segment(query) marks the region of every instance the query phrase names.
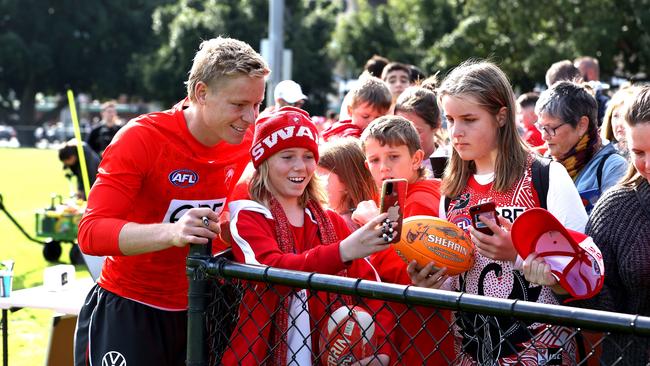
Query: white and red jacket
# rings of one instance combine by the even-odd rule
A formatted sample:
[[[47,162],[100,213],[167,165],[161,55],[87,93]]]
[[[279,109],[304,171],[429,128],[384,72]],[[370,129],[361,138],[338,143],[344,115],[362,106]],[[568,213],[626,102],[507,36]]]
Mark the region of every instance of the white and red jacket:
[[[318,225],[307,208],[303,228],[292,227],[294,235],[295,253],[285,253],[280,250],[275,233],[275,222],[270,211],[259,203],[247,199],[229,203],[231,217],[230,228],[233,244],[232,248],[235,260],[243,263],[268,266],[293,270],[335,275],[345,269],[348,277],[379,281],[379,276],[367,259],[359,259],[346,263],[342,262],[339,251],[340,241],[327,245],[322,245],[318,230]],[[281,304],[281,296],[290,294],[291,290],[287,287],[275,286],[273,291],[264,284],[251,282],[247,288],[240,307],[239,321],[232,334],[229,348],[225,352],[222,362],[225,365],[259,365],[262,360],[270,356],[271,330],[274,326],[271,315]],[[319,337],[327,322],[329,314],[336,308],[327,309],[328,299],[324,292],[313,293],[307,290],[307,300],[311,333],[311,353],[313,357],[321,353],[319,349]],[[393,317],[378,300],[364,299],[362,305],[375,315],[377,324],[375,336],[380,348],[379,353],[391,355],[390,344],[386,340],[385,330],[391,330],[394,325]],[[333,226],[338,237],[342,240],[349,235],[349,231],[343,219],[333,211],[327,209],[326,213]],[[316,364],[316,359],[312,357],[312,362]]]

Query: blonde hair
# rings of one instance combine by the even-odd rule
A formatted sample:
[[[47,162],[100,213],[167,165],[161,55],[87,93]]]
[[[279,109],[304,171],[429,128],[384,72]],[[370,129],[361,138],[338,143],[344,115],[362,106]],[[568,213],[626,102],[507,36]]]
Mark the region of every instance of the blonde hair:
[[[420,138],[418,133],[412,123],[405,118],[394,115],[388,115],[377,118],[369,124],[360,137],[361,146],[365,154],[366,142],[369,139],[374,139],[382,146],[388,145],[392,147],[406,146],[411,157],[419,150],[421,150]],[[418,170],[418,177],[425,177],[425,169],[421,166]]]
[[[634,127],[638,125],[650,123],[650,86],[646,85],[641,87],[634,87],[632,91],[633,93],[632,97],[624,104],[625,112],[625,121],[629,127]],[[630,187],[636,187],[645,179],[636,169],[633,164],[629,164],[628,171],[618,184]]]
[[[355,108],[362,104],[368,104],[378,111],[387,111],[390,109],[392,102],[392,96],[386,83],[380,79],[369,74],[363,74],[359,79],[358,83],[350,92],[350,107]]]
[[[245,75],[251,77],[264,77],[271,72],[264,60],[251,46],[244,42],[230,38],[217,37],[202,42],[194,58],[192,67],[189,73],[189,77],[186,83],[188,96],[193,102],[195,99],[194,90],[198,82],[202,82],[208,85],[213,85],[222,79]]]
[[[468,60],[464,62],[449,73],[438,90],[439,98],[446,96],[472,96],[480,106],[495,117],[504,106],[507,110],[504,123],[500,127],[495,121],[495,127],[497,131],[497,145],[498,151],[495,166],[493,190],[504,192],[517,182],[524,173],[529,152],[528,147],[517,132],[516,119],[516,107],[513,90],[505,73],[494,63],[487,61]],[[451,158],[444,174],[441,189],[447,197],[454,197],[461,193],[465,187],[470,176],[476,172],[476,167],[474,161],[463,161],[453,148]]]
[[[347,137],[333,140],[321,145],[320,156],[318,164],[321,167],[337,175],[346,189],[343,199],[343,205],[348,209],[355,208],[359,202],[375,199],[378,195],[378,190],[371,174],[364,164],[365,156],[359,142],[356,138]]]
[[[271,186],[270,177],[270,171],[267,160],[261,163],[254,173],[249,184],[249,192],[251,199],[262,204],[267,207],[270,207],[270,201],[273,194],[272,193],[269,188]],[[312,174],[309,182],[298,202],[301,207],[306,207],[308,201],[313,200],[321,204],[325,204],[327,201],[325,192],[316,174]]]
[[[608,140],[613,143],[617,143],[618,141],[615,136],[613,129],[612,123],[612,119],[614,112],[618,109],[623,107],[625,103],[626,99],[632,97],[634,92],[634,88],[629,86],[620,88],[612,97],[611,100],[607,103],[607,107],[606,111],[604,115],[603,121],[600,133],[601,137]]]

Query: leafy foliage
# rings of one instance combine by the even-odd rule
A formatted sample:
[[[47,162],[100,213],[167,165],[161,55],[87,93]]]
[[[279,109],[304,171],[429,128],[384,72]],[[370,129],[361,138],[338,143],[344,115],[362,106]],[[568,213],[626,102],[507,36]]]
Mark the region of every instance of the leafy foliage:
[[[93,93],[97,97],[114,97],[119,93],[132,93],[137,89],[135,81],[126,78],[126,72],[132,53],[150,48],[151,13],[154,7],[170,0],[113,0],[107,1],[51,0],[47,1],[37,0],[2,0],[0,4],[0,89],[0,98],[5,111],[13,110],[12,95],[20,101],[20,112],[22,123],[29,124],[34,122],[34,97],[37,92],[51,94],[64,93],[66,88]]]
[[[497,62],[511,78],[512,83],[524,91],[543,81],[546,70],[553,62],[585,55],[598,57],[603,77],[615,75],[629,77],[638,73],[648,73],[650,57],[650,9],[648,0],[585,0],[551,0],[542,2],[531,0],[406,0],[392,1],[374,8],[362,2],[357,13],[344,15],[333,34],[330,52],[356,75],[367,58],[376,53],[394,60],[417,64],[430,73],[449,70],[469,58],[486,58]]]
[[[133,73],[141,75],[147,94],[168,104],[174,103],[185,95],[183,84],[200,41],[222,35],[239,39],[248,43],[258,50],[261,40],[267,35],[268,21],[268,0],[210,0],[204,1],[183,0],[157,9],[154,14],[154,32],[160,44],[159,48],[151,53],[138,55],[138,61]],[[322,113],[326,105],[326,95],[332,88],[330,84],[332,65],[324,49],[334,26],[337,5],[330,2],[294,0],[286,2],[284,19],[285,29],[285,47],[293,50],[293,79],[303,86],[304,92],[310,96],[308,107],[312,113]]]

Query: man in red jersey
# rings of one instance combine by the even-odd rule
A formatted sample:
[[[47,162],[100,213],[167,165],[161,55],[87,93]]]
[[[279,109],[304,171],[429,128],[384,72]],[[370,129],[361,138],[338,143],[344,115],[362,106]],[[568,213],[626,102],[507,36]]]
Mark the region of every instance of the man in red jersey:
[[[79,246],[84,253],[107,256],[98,284],[91,290],[79,315],[75,341],[75,366],[106,364],[139,365],[185,365],[187,314],[187,280],[185,276],[185,259],[188,252],[187,244],[205,244],[219,234],[219,214],[249,159],[252,131],[251,127],[259,113],[259,107],[264,97],[265,78],[270,72],[264,60],[248,44],[232,39],[220,37],[203,42],[195,56],[187,84],[188,97],[169,110],[140,116],[131,121],[119,131],[104,153],[96,181],[89,195],[87,209],[79,227]]]

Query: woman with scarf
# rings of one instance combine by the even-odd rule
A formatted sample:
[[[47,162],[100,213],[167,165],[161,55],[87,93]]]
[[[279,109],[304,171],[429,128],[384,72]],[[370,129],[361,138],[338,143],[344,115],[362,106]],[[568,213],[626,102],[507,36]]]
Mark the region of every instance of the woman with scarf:
[[[249,184],[250,200],[232,201],[229,205],[231,216],[230,228],[234,258],[240,262],[308,272],[313,272],[374,280],[378,280],[377,274],[365,257],[387,248],[386,242],[391,240],[393,223],[384,223],[385,213],[378,216],[351,234],[344,220],[333,211],[321,208],[325,195],[317,179],[314,175],[319,158],[317,130],[305,111],[291,107],[284,107],[272,113],[261,116],[256,123],[251,155],[253,164],[256,170]],[[332,312],[341,306],[361,305],[370,313],[377,324],[373,337],[376,341],[374,355],[362,361],[363,365],[383,365],[389,362],[390,345],[385,340],[385,331],[393,327],[392,318],[378,301],[353,299],[349,296],[343,296],[279,286],[270,287],[250,282],[241,301],[239,318],[222,361],[223,365],[313,365],[327,355],[319,347],[319,340]]]
[[[536,112],[539,117],[536,127],[542,132],[542,137],[545,141],[550,155],[564,166],[576,185],[588,214],[603,192],[618,182],[625,174],[627,167],[627,161],[617,153],[614,145],[602,141],[598,132],[597,120],[598,106],[596,99],[582,86],[573,82],[563,81],[555,84],[541,94],[536,106]]]

